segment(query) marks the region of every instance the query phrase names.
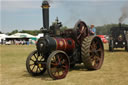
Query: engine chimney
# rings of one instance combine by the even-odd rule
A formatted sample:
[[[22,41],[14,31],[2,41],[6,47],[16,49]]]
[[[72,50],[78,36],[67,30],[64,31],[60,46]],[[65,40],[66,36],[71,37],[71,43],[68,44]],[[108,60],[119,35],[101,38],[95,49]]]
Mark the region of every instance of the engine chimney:
[[[42,7],[43,20],[43,25],[44,29],[47,29],[48,31],[49,27],[49,9],[50,5],[49,5],[48,1],[46,1],[44,0],[41,7]]]

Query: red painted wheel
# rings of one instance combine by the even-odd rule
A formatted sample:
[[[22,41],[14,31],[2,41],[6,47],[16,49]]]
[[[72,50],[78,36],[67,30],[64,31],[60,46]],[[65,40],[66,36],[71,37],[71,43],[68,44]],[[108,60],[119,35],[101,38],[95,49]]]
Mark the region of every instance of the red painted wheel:
[[[66,53],[62,51],[55,51],[51,53],[47,61],[47,68],[48,74],[49,74],[51,78],[56,79],[61,79],[65,77],[66,77],[66,76],[68,72],[70,63],[69,65],[69,59]]]

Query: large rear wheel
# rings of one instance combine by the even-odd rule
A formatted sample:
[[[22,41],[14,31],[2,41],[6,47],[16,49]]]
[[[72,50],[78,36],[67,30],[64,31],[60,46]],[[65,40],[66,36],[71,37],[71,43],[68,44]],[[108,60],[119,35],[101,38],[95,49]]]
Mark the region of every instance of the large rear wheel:
[[[56,79],[61,79],[65,77],[66,77],[67,74],[70,66],[69,61],[69,59],[66,53],[62,51],[55,51],[51,53],[47,61],[47,68],[48,74],[49,74],[51,78]]]
[[[85,67],[89,70],[95,70],[100,69],[103,63],[104,57],[104,49],[103,44],[100,38],[96,36],[91,36],[84,38],[84,39],[82,43],[81,52],[82,55],[81,55],[83,63],[84,63]]]

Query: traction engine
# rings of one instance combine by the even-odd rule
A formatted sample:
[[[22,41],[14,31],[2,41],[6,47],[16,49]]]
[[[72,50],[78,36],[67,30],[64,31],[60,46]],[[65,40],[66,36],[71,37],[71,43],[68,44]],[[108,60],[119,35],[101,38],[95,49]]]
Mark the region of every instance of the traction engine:
[[[84,63],[86,69],[91,70],[95,70],[100,69],[103,63],[104,57],[104,49],[103,44],[101,40],[98,36],[94,36],[92,32],[89,29],[84,21],[79,20],[72,29],[69,29],[69,28],[63,31],[60,30],[62,26],[61,22],[58,21],[58,19],[56,19],[56,22],[49,27],[49,8],[50,6],[48,2],[47,1],[43,1],[42,5],[43,21],[43,27],[41,28],[41,32],[44,33],[44,37],[39,38],[37,42],[36,47],[37,49],[30,53],[28,57],[27,56],[26,65],[27,70],[31,75],[35,76],[39,75],[44,74],[46,70],[51,78],[54,79],[60,79],[65,78],[70,68],[72,68],[76,65],[74,64],[79,64]]]

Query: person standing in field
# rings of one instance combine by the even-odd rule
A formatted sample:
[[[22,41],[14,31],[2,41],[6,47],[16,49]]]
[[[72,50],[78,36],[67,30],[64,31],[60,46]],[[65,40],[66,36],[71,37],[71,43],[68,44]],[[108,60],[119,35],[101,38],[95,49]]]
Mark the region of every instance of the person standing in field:
[[[92,29],[90,29],[92,34],[96,36],[96,29],[92,23],[91,28]]]

